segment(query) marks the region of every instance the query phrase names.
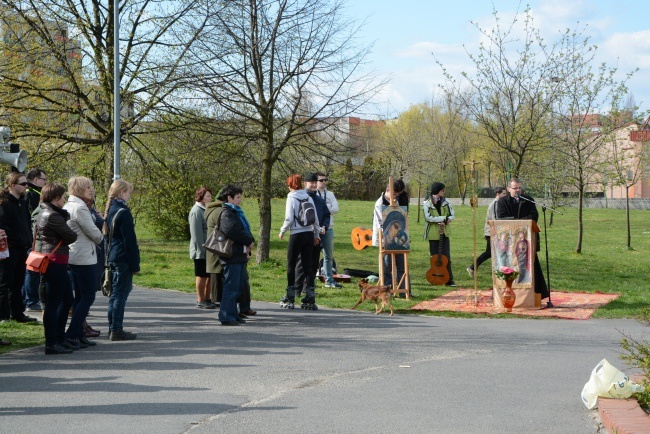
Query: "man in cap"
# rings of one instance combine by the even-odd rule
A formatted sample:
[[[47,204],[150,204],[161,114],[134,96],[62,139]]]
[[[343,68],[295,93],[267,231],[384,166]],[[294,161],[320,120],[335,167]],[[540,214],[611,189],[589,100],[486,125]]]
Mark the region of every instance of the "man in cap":
[[[317,187],[316,194],[323,199],[330,213],[330,218],[329,225],[325,233],[321,235],[321,244],[323,252],[323,274],[325,278],[325,286],[333,288],[342,288],[341,284],[335,281],[333,274],[333,256],[334,234],[334,221],[333,214],[338,213],[339,209],[338,202],[334,194],[327,187],[328,177],[322,172],[316,172],[317,178]]]
[[[318,174],[310,172],[305,175],[304,182],[306,192],[313,202],[320,227],[321,242],[313,246],[311,264],[305,264],[310,271],[302,289],[307,293],[307,298],[310,299],[309,294],[314,291],[315,285],[315,276],[317,271],[320,258],[320,254],[322,247],[322,240],[323,234],[326,234],[330,224],[331,215],[325,201],[317,194],[318,188]],[[299,281],[295,288],[300,289]],[[299,259],[297,267],[301,266]]]

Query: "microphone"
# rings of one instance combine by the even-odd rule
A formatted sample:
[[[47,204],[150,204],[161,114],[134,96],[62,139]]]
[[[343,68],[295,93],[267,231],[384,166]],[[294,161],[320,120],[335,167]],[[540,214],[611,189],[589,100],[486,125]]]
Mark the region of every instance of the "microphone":
[[[520,193],[521,192],[517,191],[515,193],[515,200],[518,201],[520,200]]]

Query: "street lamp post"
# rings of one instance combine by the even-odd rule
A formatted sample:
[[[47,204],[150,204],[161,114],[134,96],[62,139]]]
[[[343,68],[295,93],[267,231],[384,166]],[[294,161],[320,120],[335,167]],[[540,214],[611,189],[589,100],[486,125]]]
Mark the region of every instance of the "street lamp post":
[[[120,130],[121,126],[120,117],[120,86],[119,43],[119,0],[113,0],[114,16],[114,101],[114,132],[113,136],[114,144],[114,175],[113,179],[116,180],[120,178]]]

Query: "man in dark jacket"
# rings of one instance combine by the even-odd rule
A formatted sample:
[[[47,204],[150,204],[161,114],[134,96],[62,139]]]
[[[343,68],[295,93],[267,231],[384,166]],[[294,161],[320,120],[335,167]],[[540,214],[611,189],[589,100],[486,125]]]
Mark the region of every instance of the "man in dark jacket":
[[[26,177],[28,185],[25,197],[27,201],[29,213],[32,214],[33,212],[39,205],[42,187],[47,183],[46,173],[37,167],[27,172]]]
[[[521,181],[516,178],[512,178],[508,185],[508,190],[509,194],[499,199],[497,203],[497,219],[533,220],[537,222],[539,214],[531,196],[523,195],[523,189]],[[539,260],[537,255],[535,255],[534,265],[535,281],[535,292],[540,293],[542,298],[549,298],[549,292]],[[540,251],[540,242],[538,237],[536,251]]]
[[[11,172],[7,178],[7,188],[0,192],[0,229],[4,230],[7,236],[7,242],[10,256],[0,262],[0,320],[7,320],[11,319],[20,322],[29,322],[37,320],[24,315],[25,307],[23,303],[21,290],[25,277],[27,252],[33,241],[28,207],[24,197],[27,186],[26,177],[21,173]]]
[[[307,173],[304,179],[305,189],[309,197],[312,198],[320,226],[320,234],[325,234],[329,228],[331,216],[330,211],[325,201],[317,194],[318,186],[318,176],[314,173]],[[311,300],[310,296],[315,290],[315,277],[317,272],[320,259],[320,254],[323,246],[319,243],[314,245],[312,253],[312,258],[306,282],[296,282],[296,289],[302,288],[306,295],[305,299]],[[297,264],[297,268],[301,266],[300,259]]]

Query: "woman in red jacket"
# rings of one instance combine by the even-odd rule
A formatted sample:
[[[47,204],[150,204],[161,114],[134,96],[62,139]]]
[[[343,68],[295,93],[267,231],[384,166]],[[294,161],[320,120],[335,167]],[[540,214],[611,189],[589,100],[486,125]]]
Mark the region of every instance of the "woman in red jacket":
[[[37,240],[35,250],[42,253],[49,253],[50,263],[44,276],[45,282],[45,293],[43,321],[45,334],[45,354],[60,354],[71,353],[75,347],[65,340],[65,329],[69,310],[72,305],[73,297],[71,284],[67,270],[68,266],[69,250],[68,246],[77,240],[77,234],[66,224],[69,217],[68,212],[62,208],[66,201],[65,195],[66,189],[60,184],[46,184],[41,191],[40,211],[37,218],[35,227]]]

